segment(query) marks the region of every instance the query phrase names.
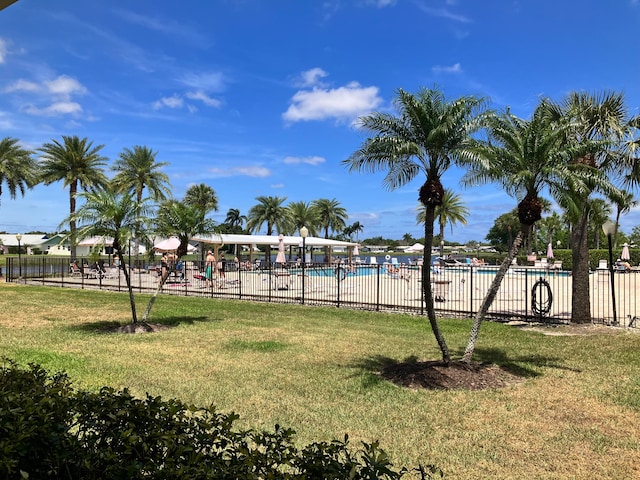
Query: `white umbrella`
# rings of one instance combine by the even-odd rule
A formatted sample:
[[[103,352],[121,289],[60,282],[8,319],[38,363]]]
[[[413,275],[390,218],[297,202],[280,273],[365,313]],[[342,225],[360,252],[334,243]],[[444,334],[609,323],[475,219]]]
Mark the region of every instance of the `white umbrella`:
[[[154,247],[155,250],[164,252],[175,251],[177,250],[180,244],[179,238],[175,237],[171,237],[161,241],[155,244]],[[193,251],[196,249],[192,245],[188,244],[187,251]]]
[[[550,242],[549,242],[547,250],[547,258],[551,259],[554,258],[554,255],[552,247],[552,243]]]
[[[356,244],[353,249],[353,256],[359,256],[359,252],[358,245]]]
[[[420,253],[424,252],[424,245],[423,245],[420,243],[415,243],[415,244],[405,250],[406,253]]]
[[[285,250],[284,242],[284,238],[282,234],[279,235],[278,253],[276,259],[275,263],[286,263]]]
[[[629,247],[627,243],[625,243],[624,242],[622,251],[621,256],[620,258],[623,260],[630,260],[630,256]]]

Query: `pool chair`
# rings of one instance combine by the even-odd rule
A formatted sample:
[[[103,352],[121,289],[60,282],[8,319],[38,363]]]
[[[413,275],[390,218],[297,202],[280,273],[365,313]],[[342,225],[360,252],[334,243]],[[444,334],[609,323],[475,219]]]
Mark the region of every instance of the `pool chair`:
[[[369,260],[370,265],[376,265],[378,264],[377,259],[377,257],[373,256],[371,257],[370,258],[370,262]]]

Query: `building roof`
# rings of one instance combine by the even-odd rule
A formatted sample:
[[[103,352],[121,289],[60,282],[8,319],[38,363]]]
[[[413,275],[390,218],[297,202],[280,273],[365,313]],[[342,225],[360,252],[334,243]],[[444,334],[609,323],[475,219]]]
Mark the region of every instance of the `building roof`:
[[[224,244],[231,245],[263,245],[278,246],[279,242],[279,236],[275,235],[252,235],[230,234],[213,234],[208,235],[192,237],[191,241],[220,246]],[[355,247],[357,243],[308,236],[304,244],[309,247]],[[302,246],[303,241],[301,236],[283,236],[283,241],[285,246]]]
[[[31,247],[42,245],[48,241],[47,235],[41,234],[22,234],[20,245],[23,246],[33,246]],[[16,234],[0,234],[0,243],[6,246],[18,246]]]

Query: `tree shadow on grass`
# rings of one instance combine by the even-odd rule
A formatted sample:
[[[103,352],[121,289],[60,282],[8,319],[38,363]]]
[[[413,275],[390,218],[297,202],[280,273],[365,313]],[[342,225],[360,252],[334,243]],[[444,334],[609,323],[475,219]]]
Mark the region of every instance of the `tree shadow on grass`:
[[[397,385],[410,388],[419,388],[437,390],[474,390],[502,388],[524,382],[528,378],[532,378],[541,375],[536,367],[569,368],[558,363],[559,359],[532,355],[514,358],[508,357],[503,351],[496,349],[477,349],[475,356],[482,361],[467,363],[453,360],[447,367],[442,361],[418,361],[417,356],[410,356],[401,361],[383,356],[374,356],[366,358],[354,366]]]
[[[151,322],[123,323],[116,321],[104,321],[88,322],[70,327],[72,329],[92,333],[152,333],[167,330],[182,324],[192,325],[198,322],[222,321],[219,319],[213,319],[208,316],[177,316],[164,318],[157,322]]]

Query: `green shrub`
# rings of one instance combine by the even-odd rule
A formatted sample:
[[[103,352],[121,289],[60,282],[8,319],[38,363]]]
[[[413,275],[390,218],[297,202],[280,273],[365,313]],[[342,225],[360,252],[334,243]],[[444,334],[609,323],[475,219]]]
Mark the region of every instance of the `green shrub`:
[[[347,436],[341,441],[314,443],[299,449],[294,445],[294,431],[276,425],[273,432],[234,429],[233,424],[239,417],[235,414],[221,414],[214,407],[200,408],[186,405],[176,399],[166,400],[148,395],[143,399],[134,398],[126,389],[119,392],[106,386],[96,393],[74,390],[65,374],[50,375],[38,365],[32,364],[25,370],[10,360],[5,360],[5,365],[0,368],[0,478],[65,479],[313,479],[399,479],[409,472],[406,468],[395,470],[387,455],[376,443],[363,443],[360,449],[350,449]],[[437,467],[419,467],[413,470],[423,479],[443,475]]]

